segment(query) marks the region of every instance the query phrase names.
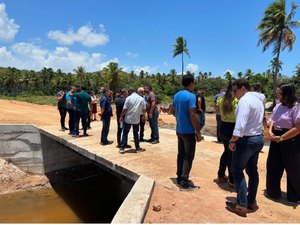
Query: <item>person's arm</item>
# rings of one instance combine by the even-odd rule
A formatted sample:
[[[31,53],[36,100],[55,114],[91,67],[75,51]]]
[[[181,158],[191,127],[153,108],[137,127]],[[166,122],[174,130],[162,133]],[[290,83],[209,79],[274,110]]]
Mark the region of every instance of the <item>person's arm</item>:
[[[280,136],[275,136],[274,139],[275,142],[279,142],[287,140],[292,138],[296,136],[300,133],[300,122],[294,125],[296,126],[292,128],[282,135]]]
[[[199,110],[202,114],[203,112],[203,111],[201,107],[202,101],[201,97],[197,97],[197,103],[199,107]]]
[[[271,120],[269,120],[269,127],[268,132],[270,136],[271,140],[274,140],[275,136],[272,131],[274,122]]]
[[[196,137],[198,142],[199,142],[203,139],[202,138],[201,132],[199,127],[199,123],[195,115],[196,111],[195,108],[190,108],[189,111],[189,115],[193,126],[196,132]]]
[[[154,110],[155,110],[156,102],[155,98],[152,94],[151,99],[151,103],[149,115],[149,118],[152,118]]]
[[[121,124],[123,122],[123,118],[127,112],[128,110],[129,109],[124,109],[124,107],[120,116],[119,121]],[[143,116],[144,116],[144,115],[143,114]]]
[[[58,102],[62,101],[64,96],[64,92],[59,92],[59,96],[58,94],[57,97]]]

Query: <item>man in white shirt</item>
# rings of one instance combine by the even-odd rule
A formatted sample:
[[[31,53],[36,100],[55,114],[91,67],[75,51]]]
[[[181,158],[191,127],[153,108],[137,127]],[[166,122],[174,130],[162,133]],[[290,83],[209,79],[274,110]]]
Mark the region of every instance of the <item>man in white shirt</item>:
[[[144,98],[137,94],[134,88],[130,88],[129,91],[129,95],[126,99],[124,105],[123,110],[119,119],[120,123],[123,123],[123,133],[121,142],[121,146],[119,150],[121,154],[125,153],[125,147],[127,144],[128,138],[128,134],[132,125],[133,126],[133,130],[134,140],[136,151],[141,151],[145,150],[141,148],[139,142],[139,137],[138,137],[140,118],[141,114],[143,114],[142,118],[145,122],[146,114],[146,105],[144,99]]]
[[[257,165],[259,153],[263,146],[262,129],[262,125],[264,114],[264,107],[261,100],[252,92],[250,92],[250,86],[247,80],[243,79],[239,79],[233,82],[232,87],[234,94],[239,100],[239,102],[236,111],[236,123],[232,137],[230,141],[229,148],[233,153],[232,158],[232,171],[237,193],[237,203],[230,202],[226,202],[227,208],[228,210],[237,214],[242,217],[246,217],[248,211],[255,211],[259,208],[256,203],[256,197],[259,180]],[[249,177],[248,190],[243,171],[245,170]]]

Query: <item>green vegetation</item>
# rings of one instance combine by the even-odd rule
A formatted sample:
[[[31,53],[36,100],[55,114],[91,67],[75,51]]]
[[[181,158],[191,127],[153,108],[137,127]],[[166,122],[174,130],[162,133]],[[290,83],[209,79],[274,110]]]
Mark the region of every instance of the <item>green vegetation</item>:
[[[2,99],[14,100],[27,102],[36,104],[45,105],[50,105],[54,106],[57,105],[57,101],[55,96],[41,96],[31,95],[21,94],[23,95],[14,96],[16,97],[10,96],[1,96]]]
[[[270,5],[265,11],[264,16],[261,21],[257,28],[260,32],[260,38],[258,44],[263,44],[263,52],[267,50],[273,44],[273,54],[275,57],[272,62],[273,88],[273,105],[275,105],[276,98],[277,78],[279,72],[281,68],[282,62],[279,61],[280,53],[286,49],[287,47],[290,52],[292,50],[294,42],[296,38],[295,34],[292,32],[292,28],[296,28],[300,26],[300,21],[291,21],[296,12],[297,5],[293,1],[291,4],[291,9],[290,13],[286,13],[286,0],[277,0]]]
[[[99,97],[99,92],[102,87],[111,89],[114,93],[121,88],[135,87],[136,88],[147,85],[151,85],[156,93],[160,103],[165,104],[169,104],[172,100],[174,94],[181,89],[181,76],[177,75],[176,69],[171,69],[169,73],[162,73],[150,74],[142,70],[137,75],[133,70],[129,73],[122,70],[116,62],[111,62],[108,66],[99,71],[91,72],[86,72],[84,67],[80,66],[72,71],[74,73],[65,73],[59,69],[55,71],[51,68],[44,68],[40,71],[26,70],[20,70],[14,67],[0,68],[0,96],[3,98],[12,98],[18,100],[23,100],[40,104],[56,104],[55,93],[64,88],[66,91],[70,85],[85,86],[88,91],[95,91]],[[262,92],[266,95],[268,101],[271,99],[275,102],[277,84],[284,83],[294,83],[299,93],[300,89],[300,63],[295,66],[295,74],[281,74],[280,71],[283,63],[279,60],[281,52],[287,47],[291,51],[296,37],[291,29],[299,27],[300,21],[291,21],[296,12],[297,6],[292,2],[290,13],[286,13],[286,4],[285,0],[277,0],[265,10],[264,15],[257,28],[260,31],[258,44],[263,44],[263,52],[273,45],[273,55],[275,56],[271,61],[270,69],[261,72],[255,73],[249,68],[245,72],[239,71],[236,78],[229,72],[219,75],[201,71],[197,74],[187,71],[186,73],[194,76],[197,83],[196,89],[202,86],[206,87],[207,92],[207,96],[213,96],[220,92],[221,88],[226,87],[229,81],[238,78],[244,78],[248,80],[250,84],[256,83],[260,83],[263,88]],[[182,60],[182,76],[184,69],[184,53],[190,57],[187,42],[183,37],[178,37],[173,45],[173,58],[181,54]]]

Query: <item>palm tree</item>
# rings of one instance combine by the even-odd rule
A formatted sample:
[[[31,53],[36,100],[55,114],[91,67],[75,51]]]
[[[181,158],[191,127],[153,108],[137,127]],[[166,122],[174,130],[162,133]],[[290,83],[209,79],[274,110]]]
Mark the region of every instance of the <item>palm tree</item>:
[[[174,87],[176,83],[177,73],[175,69],[171,69],[169,73],[170,77],[170,79],[172,87]]]
[[[274,59],[269,62],[271,62],[270,66],[272,73],[274,79],[274,75],[277,68],[278,68],[278,73],[281,69],[282,71],[282,63],[283,65],[282,61],[278,61],[277,58],[272,58]]]
[[[178,37],[175,44],[173,44],[174,49],[173,52],[173,57],[177,57],[176,56],[181,54],[182,56],[182,75],[183,77],[184,65],[184,53],[188,55],[190,58],[189,49],[187,47],[187,43],[185,39],[182,37]]]
[[[76,75],[80,85],[85,86],[86,86],[86,72],[84,68],[85,67],[79,66],[78,65],[77,69],[74,69],[73,71]]]
[[[118,63],[114,62],[110,62],[108,66],[104,68],[105,75],[106,74],[109,78],[109,83],[110,89],[111,91],[112,89],[114,96],[116,92],[119,85],[119,75],[122,70],[122,68],[118,68]]]
[[[293,48],[293,44],[296,38],[295,34],[291,30],[292,28],[296,28],[300,26],[300,21],[291,21],[296,12],[297,5],[293,1],[291,4],[291,9],[290,13],[286,13],[286,0],[277,0],[270,5],[265,11],[262,19],[257,28],[257,30],[260,30],[258,45],[263,44],[263,52],[267,50],[270,45],[273,45],[273,55],[276,56],[277,62],[280,62],[279,59],[281,51],[284,51],[286,47],[290,52]],[[279,71],[279,64],[277,64],[273,78],[273,107],[276,103],[276,99],[277,75]]]

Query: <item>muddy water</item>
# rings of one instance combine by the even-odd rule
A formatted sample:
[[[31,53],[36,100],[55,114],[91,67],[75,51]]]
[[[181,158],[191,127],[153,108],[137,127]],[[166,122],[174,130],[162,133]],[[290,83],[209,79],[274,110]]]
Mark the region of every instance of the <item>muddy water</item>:
[[[11,194],[0,195],[0,223],[81,223],[85,222],[110,223],[115,214],[125,198],[133,186],[133,182],[112,175],[94,165],[89,165],[78,168],[74,168],[62,171],[58,171],[47,175],[53,187],[49,189],[33,191],[11,193]]]

